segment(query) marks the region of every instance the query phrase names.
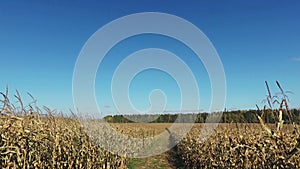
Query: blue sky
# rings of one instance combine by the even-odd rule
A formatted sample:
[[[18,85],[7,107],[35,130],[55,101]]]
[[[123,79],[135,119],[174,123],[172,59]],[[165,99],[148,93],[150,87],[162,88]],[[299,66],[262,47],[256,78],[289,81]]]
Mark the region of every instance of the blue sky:
[[[279,81],[284,89],[295,92],[290,96],[291,102],[291,107],[300,107],[300,24],[300,1],[285,2],[281,1],[200,1],[161,1],[157,0],[147,1],[63,1],[54,0],[50,1],[0,1],[0,55],[1,59],[0,76],[0,88],[2,92],[8,84],[11,94],[17,88],[27,101],[26,91],[37,97],[39,105],[45,105],[66,112],[73,107],[72,92],[72,79],[74,66],[81,49],[90,36],[100,28],[111,21],[123,16],[139,12],[162,12],[176,15],[187,20],[195,25],[205,33],[215,47],[223,64],[227,82],[227,93],[226,108],[231,109],[248,109],[253,108],[265,98],[266,92],[264,84],[265,79],[269,82],[272,90],[277,91],[275,80]],[[116,112],[109,92],[110,88],[109,79],[117,65],[124,57],[137,50],[152,47],[162,48],[176,53],[188,64],[195,75],[200,87],[201,109],[208,110],[210,101],[210,86],[207,74],[200,60],[198,60],[188,48],[176,41],[166,37],[150,35],[132,37],[123,41],[110,51],[101,64],[99,68],[96,80],[96,96],[101,110],[110,113]],[[150,70],[137,75],[130,88],[130,99],[137,108],[144,110],[149,106],[148,97],[150,91],[156,88],[163,89],[168,98],[167,110],[178,110],[180,101],[180,93],[174,79],[161,72]]]

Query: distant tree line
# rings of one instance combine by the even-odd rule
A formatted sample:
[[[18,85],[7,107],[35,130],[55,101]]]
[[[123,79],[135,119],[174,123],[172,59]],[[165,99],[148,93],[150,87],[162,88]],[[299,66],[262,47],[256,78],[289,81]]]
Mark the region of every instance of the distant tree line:
[[[259,123],[258,119],[256,115],[261,112],[254,110],[237,110],[233,111],[223,112],[222,116],[220,116],[220,112],[212,113],[187,114],[166,114],[156,115],[158,114],[152,115],[119,115],[107,116],[104,118],[107,122],[116,123],[130,123],[144,121],[152,123],[172,123],[176,122],[180,123],[189,122],[202,123],[206,122],[209,117],[211,122],[230,123],[232,122],[237,123]],[[289,115],[286,113],[283,114],[283,118],[286,123],[293,122],[300,125],[300,109],[292,109],[289,111]],[[263,120],[267,123],[272,123],[276,122],[278,115],[275,115],[276,111],[270,110],[264,110]],[[211,120],[214,116],[217,117],[215,121]]]

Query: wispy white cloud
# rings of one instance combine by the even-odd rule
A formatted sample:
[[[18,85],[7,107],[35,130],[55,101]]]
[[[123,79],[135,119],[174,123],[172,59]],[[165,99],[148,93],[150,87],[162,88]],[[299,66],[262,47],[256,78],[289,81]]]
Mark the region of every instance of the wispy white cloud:
[[[293,60],[296,61],[300,62],[300,56],[296,57],[294,57]]]

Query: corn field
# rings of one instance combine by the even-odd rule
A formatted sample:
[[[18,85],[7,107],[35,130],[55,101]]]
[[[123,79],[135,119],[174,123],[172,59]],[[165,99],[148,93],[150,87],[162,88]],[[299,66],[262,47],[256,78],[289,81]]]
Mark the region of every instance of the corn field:
[[[89,138],[82,130],[80,124],[76,118],[61,117],[57,115],[53,115],[52,111],[45,107],[47,114],[42,116],[39,108],[31,105],[25,108],[17,91],[16,97],[18,98],[20,106],[16,107],[8,101],[7,94],[2,93],[5,99],[1,101],[3,105],[1,109],[0,120],[0,168],[56,168],[60,169],[77,168],[124,168],[127,162],[126,158],[120,157],[103,150],[96,144],[92,142]]]
[[[295,130],[293,125],[287,125],[282,129],[282,133],[279,138],[274,138],[269,136],[268,133],[264,132],[259,124],[238,124],[233,123],[229,124],[220,124],[211,137],[203,143],[199,137],[199,134],[202,127],[201,124],[196,125],[188,135],[188,136],[180,141],[177,147],[177,151],[179,158],[183,163],[185,168],[300,168],[300,159],[298,154],[294,155],[289,158],[290,153],[298,143],[297,141],[298,135],[294,133],[299,127]]]
[[[108,138],[101,141],[109,141],[114,140],[125,147],[125,151],[133,154],[144,149],[141,147],[148,146],[152,143],[144,138],[153,138],[167,129],[170,137],[166,143],[158,143],[164,145],[174,141],[178,144],[169,152],[170,157],[181,165],[173,168],[189,168],[193,169],[204,168],[300,168],[300,140],[299,125],[292,122],[290,118],[284,121],[283,115],[289,116],[288,98],[278,82],[276,82],[280,89],[283,97],[280,99],[274,99],[266,82],[268,93],[266,100],[267,105],[262,109],[258,108],[256,115],[260,123],[226,123],[220,124],[205,141],[200,135],[204,124],[195,124],[187,135],[181,139],[180,134],[183,124],[178,124],[177,135],[168,129],[171,125],[177,125],[168,123],[151,123],[147,124],[127,123],[129,124],[113,123],[109,124],[112,128],[120,133],[136,138],[140,138],[141,142],[134,142],[129,138],[122,142],[118,142],[120,138],[105,133]],[[125,156],[120,156],[104,150],[96,140],[90,136],[99,134],[103,136],[101,128],[92,129],[94,125],[99,122],[93,120],[88,122],[90,131],[95,133],[90,135],[83,129],[82,124],[76,117],[64,117],[56,113],[45,107],[43,111],[35,105],[35,99],[30,95],[34,101],[27,106],[23,104],[19,93],[17,91],[15,96],[19,106],[12,105],[8,97],[8,92],[2,94],[4,99],[0,100],[2,104],[0,115],[0,168],[56,168],[60,169],[77,168],[103,168],[107,169],[120,168],[126,168],[131,159]],[[272,124],[265,123],[264,116],[267,111],[272,112],[277,121]],[[274,109],[276,102],[279,108]]]

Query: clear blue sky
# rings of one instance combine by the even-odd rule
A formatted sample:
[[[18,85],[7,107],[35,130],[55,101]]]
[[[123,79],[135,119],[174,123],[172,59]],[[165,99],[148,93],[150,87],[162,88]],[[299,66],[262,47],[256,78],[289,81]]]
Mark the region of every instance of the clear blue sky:
[[[218,1],[214,0],[206,1],[164,1],[160,0],[118,1],[61,1],[57,0],[45,1],[0,1],[0,56],[1,60],[0,75],[0,88],[2,92],[8,84],[11,94],[17,88],[26,100],[26,91],[37,97],[39,105],[45,105],[66,112],[69,108],[73,108],[72,97],[72,76],[76,60],[82,47],[91,35],[101,27],[113,20],[126,15],[141,12],[161,12],[173,14],[188,20],[204,32],[214,45],[222,61],[225,70],[227,81],[227,93],[226,108],[231,109],[246,109],[255,108],[255,104],[259,104],[265,97],[266,92],[264,84],[265,80],[269,81],[271,88],[277,91],[275,80],[279,80],[283,88],[295,92],[290,96],[291,102],[291,107],[300,107],[300,2],[295,0],[286,2],[282,1]],[[109,94],[109,78],[117,64],[123,57],[137,50],[149,47],[156,47],[169,50],[181,56],[193,70],[200,68],[201,71],[195,71],[196,77],[200,84],[201,108],[207,111],[210,101],[210,86],[206,72],[200,60],[195,57],[191,57],[192,53],[181,44],[173,40],[159,36],[150,35],[146,36],[139,36],[126,40],[115,47],[107,56],[102,67],[100,66],[96,82],[96,95],[100,106],[103,111],[114,112],[113,103]],[[140,73],[132,83],[130,96],[134,105],[141,109],[146,109],[148,105],[148,94],[152,89],[159,88],[165,91],[169,102],[166,109],[178,109],[180,100],[178,88],[173,80],[162,73],[153,70]]]

